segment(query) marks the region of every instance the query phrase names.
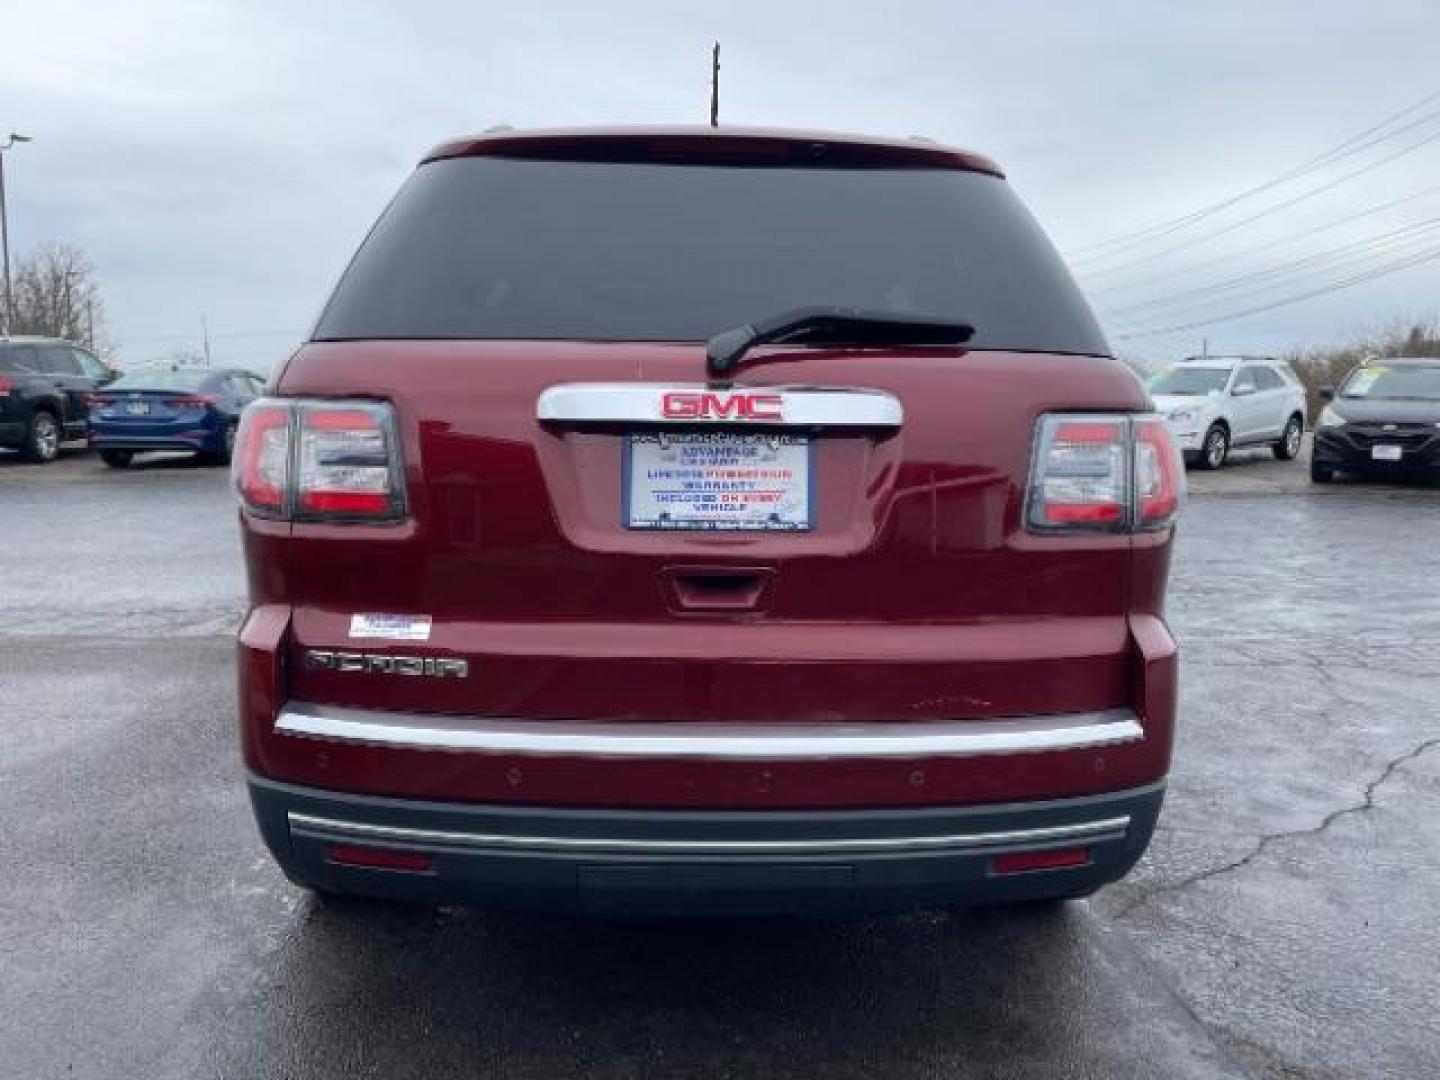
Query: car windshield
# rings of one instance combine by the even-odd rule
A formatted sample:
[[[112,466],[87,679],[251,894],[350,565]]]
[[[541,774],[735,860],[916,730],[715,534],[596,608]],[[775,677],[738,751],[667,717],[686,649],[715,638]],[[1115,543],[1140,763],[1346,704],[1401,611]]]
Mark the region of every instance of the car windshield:
[[[1349,399],[1385,400],[1425,400],[1440,401],[1440,362],[1435,365],[1370,365],[1355,371],[1341,389],[1340,396]]]
[[[1173,395],[1206,395],[1213,391],[1223,391],[1232,369],[1207,367],[1176,366],[1167,369],[1152,377],[1149,383],[1149,389],[1152,394]]]
[[[993,176],[951,169],[852,169],[462,158],[424,164],[406,184],[352,262],[316,328],[317,340],[384,338],[705,341],[718,333],[800,307],[834,307],[953,320],[974,325],[970,348],[1106,354],[1109,347],[1062,262],[1008,185]]]
[[[126,373],[105,388],[108,392],[149,390],[162,391],[197,391],[210,374],[206,371],[160,368],[135,370]]]

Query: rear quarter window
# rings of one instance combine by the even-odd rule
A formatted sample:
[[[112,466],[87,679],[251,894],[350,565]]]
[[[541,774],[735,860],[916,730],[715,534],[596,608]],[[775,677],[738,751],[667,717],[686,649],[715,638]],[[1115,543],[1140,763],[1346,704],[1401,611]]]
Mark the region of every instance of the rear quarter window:
[[[1045,236],[1005,182],[991,175],[946,169],[850,169],[557,161],[478,157],[440,160],[420,166],[376,225],[338,285],[314,332],[317,340],[389,338],[702,341],[727,329],[799,306],[832,305],[941,316],[974,324],[973,347],[1106,355],[1108,348],[1091,312]]]
[[[38,349],[32,345],[0,345],[0,371],[15,374],[36,374],[42,372]]]

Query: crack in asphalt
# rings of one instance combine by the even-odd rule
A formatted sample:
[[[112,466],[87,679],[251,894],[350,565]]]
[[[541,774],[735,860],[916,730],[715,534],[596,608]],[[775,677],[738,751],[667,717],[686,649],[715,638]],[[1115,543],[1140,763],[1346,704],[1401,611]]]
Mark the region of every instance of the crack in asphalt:
[[[1373,810],[1377,793],[1403,765],[1440,746],[1440,737],[1433,737],[1423,741],[1408,751],[1390,760],[1376,777],[1366,784],[1362,800],[1329,812],[1317,825],[1301,829],[1262,834],[1248,853],[1230,862],[1189,875],[1175,881],[1155,886],[1114,912],[1111,918],[1116,921],[1124,919],[1159,896],[1181,891],[1199,883],[1244,869],[1261,856],[1271,845],[1285,840],[1322,834],[1337,821],[1348,816]]]

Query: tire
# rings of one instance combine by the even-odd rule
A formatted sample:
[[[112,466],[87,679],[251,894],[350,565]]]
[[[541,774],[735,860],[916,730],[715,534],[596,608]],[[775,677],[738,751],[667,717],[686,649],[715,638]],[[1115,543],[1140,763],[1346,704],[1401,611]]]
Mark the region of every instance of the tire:
[[[23,459],[32,463],[43,464],[52,462],[58,457],[60,445],[64,438],[60,423],[54,414],[44,409],[37,409],[32,415],[27,427],[21,449]]]
[[[1219,424],[1212,424],[1207,431],[1199,454],[1197,463],[1200,468],[1206,470],[1216,470],[1223,466],[1230,448],[1230,437],[1226,428]]]
[[[129,467],[135,452],[127,450],[100,450],[100,457],[107,466],[118,469]]]
[[[1273,451],[1276,458],[1283,461],[1293,460],[1298,454],[1303,440],[1303,422],[1300,416],[1296,415],[1290,418],[1279,441],[1273,445]]]
[[[1332,483],[1335,478],[1335,473],[1332,467],[1318,463],[1312,459],[1310,466],[1310,477],[1313,483],[1324,484]]]
[[[237,424],[231,423],[225,429],[223,435],[223,449],[217,452],[203,452],[198,455],[201,461],[207,464],[222,466],[229,465],[232,457],[237,430]]]

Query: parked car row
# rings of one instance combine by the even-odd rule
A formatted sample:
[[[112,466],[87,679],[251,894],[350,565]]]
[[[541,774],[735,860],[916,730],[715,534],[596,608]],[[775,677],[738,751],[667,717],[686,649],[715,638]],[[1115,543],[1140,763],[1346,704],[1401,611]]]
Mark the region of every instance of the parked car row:
[[[1440,472],[1440,358],[1375,358],[1356,367],[1338,388],[1324,387],[1320,397],[1327,403],[1317,420],[1309,474],[1316,483],[1330,482],[1340,473],[1360,475],[1410,475]],[[1269,446],[1280,460],[1293,460],[1299,452],[1307,417],[1304,388],[1288,364],[1266,357],[1194,357],[1157,373],[1148,383],[1157,410],[1164,415],[1188,465],[1214,470],[1224,465],[1231,448]]]
[[[63,443],[86,438],[108,466],[125,468],[139,451],[189,451],[214,464],[228,463],[241,410],[263,392],[264,379],[241,369],[203,369],[171,365],[140,368],[122,374],[104,364],[88,350],[63,340],[38,337],[0,337],[0,448],[18,450],[25,459],[42,464],[56,459]]]

